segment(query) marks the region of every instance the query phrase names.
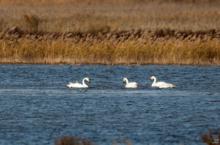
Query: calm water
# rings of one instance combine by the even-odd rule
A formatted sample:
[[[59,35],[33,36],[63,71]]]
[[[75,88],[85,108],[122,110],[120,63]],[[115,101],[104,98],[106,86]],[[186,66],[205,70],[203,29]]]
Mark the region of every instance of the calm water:
[[[90,139],[99,145],[111,145],[113,141],[122,141],[126,139],[131,139],[134,145],[202,145],[200,135],[210,129],[220,128],[220,67],[214,66],[207,67],[191,66],[162,66],[158,65],[140,66],[106,66],[98,65],[94,66],[56,65],[0,65],[0,145],[53,145],[56,138],[66,135],[77,136]],[[92,80],[90,89],[86,90],[72,90],[64,87],[69,81],[80,80],[85,76],[89,76]],[[150,88],[151,81],[149,79],[150,75],[155,75],[162,80],[176,84],[178,88],[163,90]],[[122,88],[122,77],[125,76],[141,84],[140,88],[135,90],[127,90]]]

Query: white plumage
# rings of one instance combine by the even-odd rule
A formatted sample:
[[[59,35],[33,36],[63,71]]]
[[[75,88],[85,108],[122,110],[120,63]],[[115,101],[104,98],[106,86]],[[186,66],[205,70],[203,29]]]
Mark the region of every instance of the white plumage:
[[[135,82],[129,82],[127,78],[123,78],[123,82],[125,83],[125,88],[137,88],[138,86],[139,85]]]
[[[153,87],[160,88],[172,88],[177,87],[173,84],[159,81],[157,83],[157,80],[155,76],[151,76],[150,79],[154,81],[153,82],[151,86]]]
[[[89,87],[86,83],[86,82],[90,82],[90,79],[87,77],[85,77],[82,81],[82,83],[77,82],[79,81],[73,82],[69,82],[67,85],[68,88],[88,88]]]

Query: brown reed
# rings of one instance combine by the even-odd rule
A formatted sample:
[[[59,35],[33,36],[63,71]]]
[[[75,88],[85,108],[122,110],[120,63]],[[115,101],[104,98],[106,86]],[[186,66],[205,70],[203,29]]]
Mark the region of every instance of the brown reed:
[[[201,136],[203,142],[207,144],[208,145],[220,145],[220,131],[216,131],[218,132],[215,131],[215,134],[212,130],[209,130],[209,131]]]
[[[62,137],[58,139],[55,141],[55,145],[93,145],[91,141],[87,139],[83,139],[79,137],[71,136],[65,136],[63,137]]]
[[[113,39],[106,39],[101,41],[97,40],[87,40],[85,41],[81,39],[77,42],[59,39],[57,40],[47,40],[39,41],[27,39],[20,39],[16,41],[6,40],[0,40],[0,63],[44,63],[48,64],[55,63],[86,64],[220,64],[220,41],[216,39],[204,41],[198,40],[197,41],[181,40],[174,39],[153,41],[149,39],[145,40],[143,39],[139,39],[120,41],[116,41]]]
[[[40,21],[40,20],[36,15],[26,14],[24,16],[23,14],[24,23],[25,21],[25,26],[26,26],[28,31],[35,32],[39,31],[38,30],[39,25]]]

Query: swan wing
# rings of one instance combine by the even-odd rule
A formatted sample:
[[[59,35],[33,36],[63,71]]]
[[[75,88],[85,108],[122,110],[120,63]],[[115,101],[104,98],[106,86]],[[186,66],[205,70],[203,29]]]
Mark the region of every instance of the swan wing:
[[[68,85],[67,83],[67,87],[72,88],[87,88],[89,87],[78,82],[72,83],[71,81]]]
[[[135,82],[129,82],[128,85],[127,83],[125,87],[128,88],[137,88],[138,86],[139,85]]]
[[[131,82],[131,85],[136,86],[138,85],[137,82]]]
[[[170,83],[162,82],[158,82],[154,85],[156,85],[156,87],[161,88],[174,88],[176,86]]]

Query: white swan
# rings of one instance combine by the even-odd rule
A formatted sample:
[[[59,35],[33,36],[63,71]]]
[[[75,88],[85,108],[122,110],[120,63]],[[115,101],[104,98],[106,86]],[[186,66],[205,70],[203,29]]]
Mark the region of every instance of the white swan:
[[[76,82],[78,81],[74,82],[69,82],[69,84],[67,84],[67,87],[70,88],[88,88],[88,84],[87,86],[86,81],[88,82],[91,80],[87,77],[85,77],[82,81],[82,83]]]
[[[123,83],[125,83],[125,88],[137,88],[138,86],[139,85],[135,82],[129,82],[127,78],[123,78]]]
[[[173,84],[164,82],[157,82],[157,80],[155,76],[151,76],[150,79],[154,81],[153,82],[151,86],[153,87],[162,88],[172,88],[177,87]]]

